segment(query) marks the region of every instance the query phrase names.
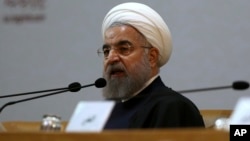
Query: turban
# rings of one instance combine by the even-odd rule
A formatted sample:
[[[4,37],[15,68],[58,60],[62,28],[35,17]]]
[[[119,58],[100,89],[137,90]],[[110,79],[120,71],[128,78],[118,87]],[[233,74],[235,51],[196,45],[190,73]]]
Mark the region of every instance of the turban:
[[[162,18],[158,13],[148,6],[143,4],[132,2],[128,2],[130,3],[124,3],[116,6],[109,11],[106,15],[103,21],[102,28],[102,36],[104,41],[105,36],[105,32],[112,24],[117,22],[131,25],[144,35],[148,42],[154,47],[158,49],[160,55],[159,56],[158,63],[160,67],[167,63],[170,57],[172,50],[172,41],[170,32],[168,27]]]

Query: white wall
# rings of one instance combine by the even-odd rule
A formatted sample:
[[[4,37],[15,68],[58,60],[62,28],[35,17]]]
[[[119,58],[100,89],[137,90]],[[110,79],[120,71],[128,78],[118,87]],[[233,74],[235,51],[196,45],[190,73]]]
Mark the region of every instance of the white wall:
[[[11,3],[13,0],[0,0],[0,95],[4,95],[46,89],[65,87],[72,82],[77,81],[84,85],[94,82],[97,78],[101,77],[102,67],[102,59],[97,56],[96,51],[102,44],[101,33],[101,26],[103,18],[110,8],[127,0],[88,0],[84,1],[80,0],[40,0],[41,3],[29,3],[25,7],[21,4]],[[160,13],[168,25],[172,33],[174,48],[172,56],[169,63],[161,69],[161,73],[162,78],[167,85],[178,91],[188,89],[230,85],[237,80],[250,80],[249,76],[250,68],[247,63],[250,59],[250,39],[250,15],[250,1],[244,0],[197,0],[181,1],[171,0],[163,1],[135,0],[138,2],[142,2],[150,6]],[[15,120],[41,120],[44,114],[55,114],[62,117],[63,120],[69,120],[77,103],[83,100],[102,100],[101,90],[91,86],[76,93],[66,93],[17,104],[6,107],[0,115],[0,121]],[[243,91],[236,91],[231,89],[223,90],[185,94],[189,98],[201,109],[233,109],[239,97],[249,95],[249,90]],[[10,101],[17,100],[25,97],[0,99],[0,106]],[[26,17],[25,21],[13,22],[13,16]]]

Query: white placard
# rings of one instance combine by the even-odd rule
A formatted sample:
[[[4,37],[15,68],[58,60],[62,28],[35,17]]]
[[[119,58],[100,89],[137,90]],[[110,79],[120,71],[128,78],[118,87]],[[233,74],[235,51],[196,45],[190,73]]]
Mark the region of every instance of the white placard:
[[[232,114],[229,119],[229,124],[233,125],[237,124],[238,125],[250,125],[250,97],[241,97],[238,101]]]
[[[66,128],[66,132],[101,132],[114,106],[115,101],[82,101],[78,103],[70,120]]]

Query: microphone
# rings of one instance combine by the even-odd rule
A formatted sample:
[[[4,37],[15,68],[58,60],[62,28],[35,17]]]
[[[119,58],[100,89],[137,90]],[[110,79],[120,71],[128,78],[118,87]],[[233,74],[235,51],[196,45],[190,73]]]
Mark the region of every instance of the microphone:
[[[100,78],[96,80],[95,83],[86,85],[84,86],[80,86],[82,85],[78,82],[71,83],[68,87],[69,91],[72,92],[76,92],[83,88],[88,87],[95,85],[97,88],[101,88],[106,86],[106,80],[104,78]]]
[[[223,86],[215,87],[205,88],[195,89],[187,90],[177,91],[180,93],[188,93],[197,92],[204,91],[217,90],[222,89],[233,88],[235,90],[244,90],[249,88],[249,83],[245,81],[236,81],[231,84],[233,85],[227,86]]]
[[[101,88],[106,86],[107,83],[105,79],[104,78],[100,78],[95,81],[95,85],[97,88]]]
[[[249,88],[249,83],[244,81],[237,81],[232,84],[233,89],[239,90],[243,90]]]
[[[4,108],[10,105],[27,101],[40,98],[58,94],[70,91],[71,92],[77,92],[81,90],[83,88],[92,86],[96,86],[97,88],[101,88],[106,86],[106,80],[104,78],[100,78],[96,80],[95,83],[91,84],[85,85],[82,86],[79,82],[75,82],[71,83],[68,87],[64,88],[55,89],[45,90],[40,91],[40,92],[55,91],[57,92],[55,92],[43,95],[41,95],[33,97],[23,99],[15,101],[11,101],[3,105],[0,109],[0,114]],[[38,93],[38,91],[33,91],[35,92],[30,92],[18,94],[8,95],[6,96],[10,97],[14,95],[14,96],[18,96],[27,94],[31,94]]]
[[[35,94],[47,92],[49,92],[63,90],[69,90],[71,92],[76,92],[80,90],[82,88],[91,86],[95,85],[97,88],[101,88],[105,86],[106,84],[106,80],[104,78],[100,78],[96,80],[94,84],[90,84],[85,86],[80,86],[82,85],[78,82],[75,82],[71,83],[68,87],[60,88],[52,89],[44,90],[29,92],[14,94],[0,96],[0,99],[3,98],[13,97],[26,95]]]

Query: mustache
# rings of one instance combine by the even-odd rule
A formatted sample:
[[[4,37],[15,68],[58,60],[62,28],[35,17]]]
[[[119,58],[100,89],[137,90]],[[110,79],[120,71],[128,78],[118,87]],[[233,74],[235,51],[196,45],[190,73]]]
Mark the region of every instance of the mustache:
[[[127,75],[127,71],[125,67],[122,63],[116,63],[108,66],[106,71],[105,74],[105,75],[109,76],[114,73],[120,71],[125,72]]]

